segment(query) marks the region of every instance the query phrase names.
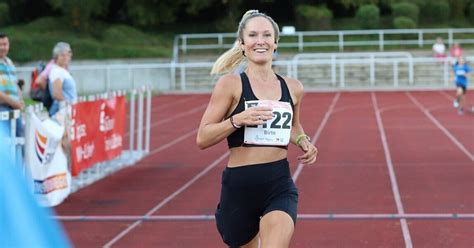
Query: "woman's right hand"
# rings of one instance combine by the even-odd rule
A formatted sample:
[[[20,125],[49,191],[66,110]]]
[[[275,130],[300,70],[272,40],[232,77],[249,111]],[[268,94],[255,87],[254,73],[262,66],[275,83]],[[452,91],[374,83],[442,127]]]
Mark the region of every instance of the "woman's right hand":
[[[262,125],[266,123],[266,121],[273,119],[273,111],[271,107],[260,107],[256,106],[258,107],[253,107],[249,108],[242,112],[233,116],[233,120],[235,124],[241,126],[245,126]]]

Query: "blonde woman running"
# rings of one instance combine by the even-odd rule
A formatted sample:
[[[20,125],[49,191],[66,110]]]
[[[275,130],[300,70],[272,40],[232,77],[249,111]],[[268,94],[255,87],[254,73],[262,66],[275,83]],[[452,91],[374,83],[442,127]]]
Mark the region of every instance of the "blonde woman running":
[[[313,145],[300,124],[300,108],[303,95],[303,86],[298,80],[278,76],[272,69],[272,55],[276,50],[279,37],[279,28],[272,18],[255,10],[246,12],[239,24],[237,34],[238,41],[233,48],[222,55],[215,63],[211,73],[216,74],[228,73],[220,78],[214,89],[208,106],[202,118],[197,137],[197,143],[200,148],[205,149],[227,139],[230,155],[227,166],[223,172],[221,194],[215,215],[218,230],[224,242],[230,247],[259,247],[285,247],[289,246],[293,233],[297,215],[298,191],[291,177],[287,156],[287,147],[290,142],[302,149],[302,155],[297,158],[304,164],[313,164],[316,160],[317,150]],[[239,75],[231,72],[244,60],[248,63],[246,69]]]

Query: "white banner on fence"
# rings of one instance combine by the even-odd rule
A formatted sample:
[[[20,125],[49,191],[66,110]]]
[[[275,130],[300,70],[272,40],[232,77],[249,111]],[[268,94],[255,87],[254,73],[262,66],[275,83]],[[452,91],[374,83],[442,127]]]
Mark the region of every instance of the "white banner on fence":
[[[33,189],[35,195],[42,206],[55,206],[61,203],[69,194],[71,190],[71,175],[68,169],[67,159],[61,145],[61,139],[64,133],[64,126],[59,125],[56,121],[49,119],[41,121],[32,110],[30,113],[30,127],[27,134],[27,165],[27,169],[33,181]]]

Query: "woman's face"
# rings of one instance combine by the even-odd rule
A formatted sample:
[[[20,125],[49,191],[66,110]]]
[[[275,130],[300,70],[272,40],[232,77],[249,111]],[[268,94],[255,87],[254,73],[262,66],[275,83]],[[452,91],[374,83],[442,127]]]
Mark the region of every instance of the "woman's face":
[[[269,20],[264,17],[254,17],[248,21],[243,32],[243,44],[241,44],[241,47],[250,62],[261,63],[271,62],[273,53],[277,46],[275,42],[275,32],[272,25]]]
[[[72,51],[70,50],[65,52],[64,52],[58,55],[57,60],[56,58],[56,63],[60,65],[69,65],[70,62],[72,58]]]

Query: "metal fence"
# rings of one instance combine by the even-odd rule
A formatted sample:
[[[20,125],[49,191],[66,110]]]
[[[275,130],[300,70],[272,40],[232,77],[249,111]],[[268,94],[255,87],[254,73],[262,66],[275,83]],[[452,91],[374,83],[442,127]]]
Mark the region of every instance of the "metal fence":
[[[400,46],[405,47],[420,48],[433,45],[437,36],[442,37],[447,40],[447,45],[450,46],[456,42],[463,44],[474,44],[474,28],[464,28],[460,29],[394,29],[372,30],[352,30],[330,31],[306,31],[296,32],[289,34],[281,33],[278,48],[293,48],[301,52],[308,48],[315,47],[328,47],[343,51],[347,48],[362,47],[372,47],[384,51],[387,47]],[[177,62],[181,53],[187,53],[193,50],[204,50],[227,49],[233,46],[236,38],[236,33],[209,33],[205,34],[181,34],[176,36],[174,40],[173,61]]]
[[[274,62],[277,73],[299,79],[307,89],[314,90],[325,88],[335,89],[352,88],[375,88],[424,87],[439,88],[449,86],[449,81],[451,70],[452,58],[441,60],[431,57],[414,57],[405,52],[369,52],[367,53],[319,53],[299,54],[287,60],[278,60]],[[207,92],[212,89],[218,77],[209,75],[213,64],[209,62],[185,63],[172,63],[154,64],[71,66],[70,69],[76,80],[79,94],[88,94],[122,89],[127,90],[137,87],[146,86],[155,91],[202,91]],[[18,68],[19,76],[30,73],[32,68]],[[474,56],[466,56],[467,61],[474,61]],[[27,82],[25,93],[29,91]]]
[[[143,87],[131,90],[128,95],[129,111],[128,128],[127,132],[129,136],[129,140],[128,149],[124,149],[122,153],[117,157],[111,160],[98,163],[83,171],[77,176],[72,178],[71,189],[71,193],[79,189],[91,184],[100,179],[105,177],[110,174],[121,169],[134,164],[148,154],[150,150],[151,107],[151,90]],[[26,168],[25,160],[22,155],[27,152],[25,149],[25,137],[17,137],[16,133],[17,125],[17,120],[21,118],[25,119],[26,126],[23,130],[29,130],[28,126],[29,122],[29,112],[31,111],[43,118],[47,118],[47,114],[43,109],[42,104],[30,105],[24,113],[17,110],[0,112],[0,124],[8,124],[10,135],[7,140],[12,153],[16,158],[16,164],[21,167],[24,172]],[[105,98],[115,94],[124,94],[119,92],[112,92],[86,96],[81,97],[79,101],[88,101],[96,99]]]

